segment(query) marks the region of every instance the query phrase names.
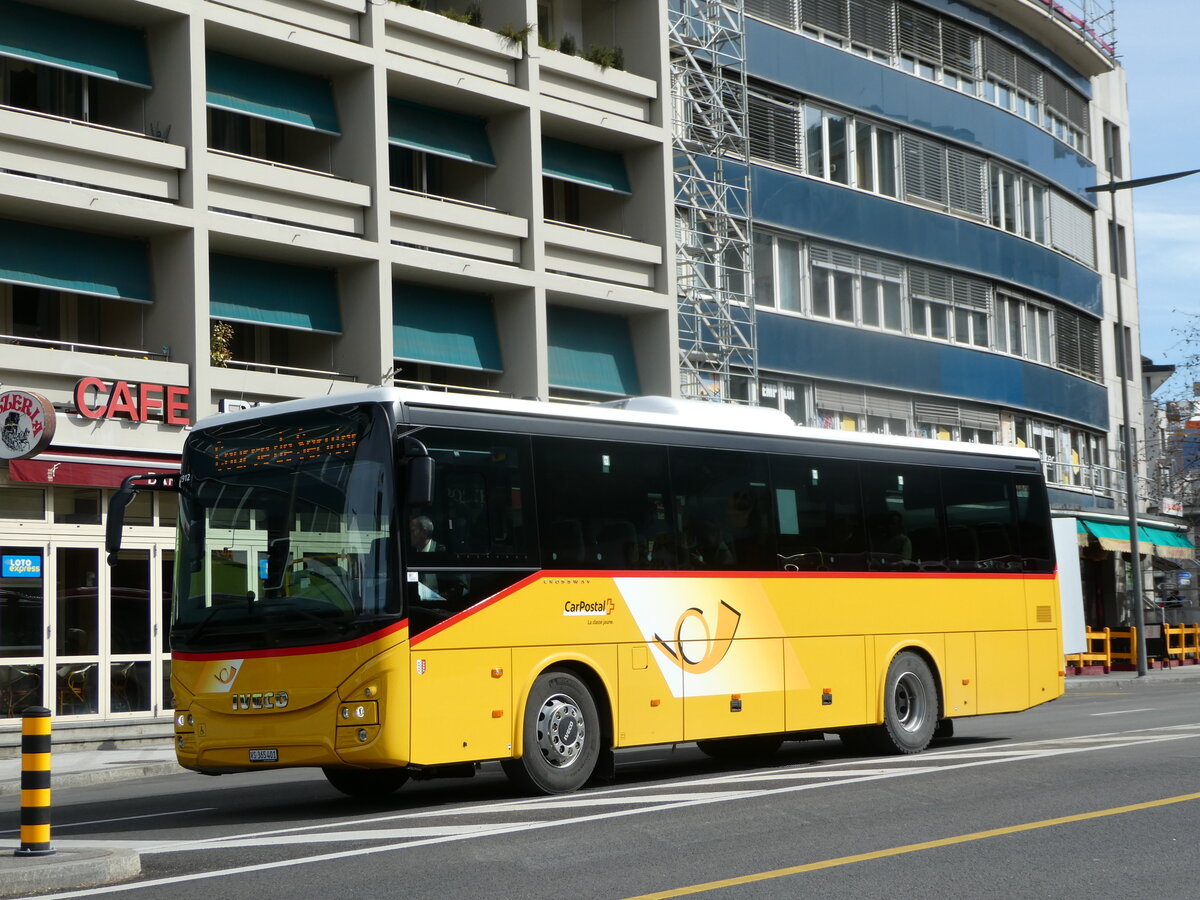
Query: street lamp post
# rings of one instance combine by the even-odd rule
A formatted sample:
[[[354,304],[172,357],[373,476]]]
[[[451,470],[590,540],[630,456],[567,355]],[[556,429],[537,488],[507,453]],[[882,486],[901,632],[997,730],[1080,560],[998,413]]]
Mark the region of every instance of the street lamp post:
[[[1107,183],[1088,187],[1084,190],[1093,193],[1104,192],[1110,195],[1109,246],[1113,261],[1117,323],[1116,354],[1120,364],[1123,427],[1125,444],[1124,463],[1124,475],[1130,535],[1130,556],[1133,597],[1133,616],[1136,638],[1137,673],[1139,677],[1147,675],[1145,628],[1143,601],[1143,574],[1141,565],[1137,518],[1138,512],[1135,454],[1136,444],[1133,433],[1129,394],[1133,371],[1130,348],[1126,343],[1122,299],[1122,280],[1124,273],[1124,248],[1117,240],[1115,196],[1117,191],[1170,181],[1200,172],[1200,169],[1116,182],[1112,177],[1113,163],[1111,158],[1106,162],[1111,176]]]

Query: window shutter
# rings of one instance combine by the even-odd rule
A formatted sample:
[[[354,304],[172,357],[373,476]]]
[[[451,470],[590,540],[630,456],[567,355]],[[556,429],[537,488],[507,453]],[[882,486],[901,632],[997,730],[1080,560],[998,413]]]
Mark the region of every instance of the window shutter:
[[[960,422],[963,426],[987,430],[995,432],[999,431],[1000,425],[999,411],[979,408],[964,407],[959,409]]]
[[[796,20],[797,0],[745,0],[745,12],[751,15],[790,29],[796,29]]]
[[[1050,220],[1051,246],[1094,268],[1095,264],[1095,246],[1092,213],[1069,200],[1057,192],[1050,191]]]
[[[850,413],[860,414],[868,411],[864,392],[861,388],[837,388],[816,386],[814,390],[815,405],[819,408]]]
[[[859,254],[859,268],[862,274],[893,281],[902,281],[905,266],[892,260]]]
[[[847,18],[846,0],[801,0],[801,24],[840,36],[847,37],[849,33]]]
[[[934,63],[940,63],[942,59],[942,45],[940,23],[940,16],[901,2],[897,8],[897,35],[900,50]]]
[[[912,296],[950,303],[952,299],[951,280],[949,276],[943,272],[912,267],[909,272],[910,292]]]
[[[910,399],[901,395],[879,394],[867,392],[865,396],[865,410],[867,414],[882,417],[909,420],[912,415],[912,404]]]
[[[989,37],[985,36],[983,40],[984,62],[985,74],[1010,84],[1017,84],[1017,55],[1012,49]]]
[[[975,32],[948,20],[943,19],[941,23],[942,35],[942,63],[944,67],[972,78],[978,77],[978,56],[977,49],[978,39]]]
[[[751,155],[763,160],[794,168],[800,168],[800,124],[797,104],[758,93],[751,93],[749,97],[748,116],[749,141]]]
[[[959,410],[957,406],[952,404],[941,404],[925,402],[914,402],[915,419],[919,422],[925,422],[952,426],[958,425],[960,421]]]
[[[850,39],[854,42],[889,55],[894,55],[896,51],[896,37],[893,10],[895,5],[893,0],[849,0],[849,21]]]
[[[1064,369],[1091,378],[1097,378],[1101,375],[1100,358],[1100,326],[1098,322],[1084,317],[1074,311],[1058,309],[1054,313],[1056,358],[1059,366]]]
[[[1016,65],[1015,82],[1016,86],[1025,93],[1039,101],[1043,100],[1042,68],[1037,64],[1023,55],[1017,54],[1015,58]]]
[[[1046,106],[1064,118],[1068,118],[1068,109],[1069,105],[1068,96],[1069,88],[1063,80],[1047,71],[1044,75],[1043,81]]]
[[[947,187],[949,206],[953,210],[982,220],[986,215],[986,182],[987,162],[983,157],[954,148],[947,148]]]
[[[963,276],[955,275],[952,279],[952,284],[951,288],[954,306],[984,311],[990,311],[991,305],[991,288],[988,282]]]
[[[944,150],[937,144],[905,132],[902,136],[902,163],[905,199],[930,201],[942,207],[947,206],[946,159]]]

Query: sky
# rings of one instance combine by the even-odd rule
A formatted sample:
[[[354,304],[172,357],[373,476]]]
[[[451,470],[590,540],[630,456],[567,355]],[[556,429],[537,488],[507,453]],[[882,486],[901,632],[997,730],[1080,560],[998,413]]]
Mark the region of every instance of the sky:
[[[1193,36],[1200,4],[1195,0],[1115,0],[1116,51],[1126,72],[1129,98],[1131,178],[1138,178],[1200,168],[1200,78],[1197,74],[1200,46]],[[1136,255],[1141,327],[1141,353],[1155,363],[1180,365],[1200,353],[1200,335],[1188,339],[1185,334],[1200,327],[1200,178],[1200,173],[1174,182],[1134,189]],[[1189,395],[1192,379],[1200,380],[1200,370],[1185,377],[1178,376],[1155,395],[1164,399]]]

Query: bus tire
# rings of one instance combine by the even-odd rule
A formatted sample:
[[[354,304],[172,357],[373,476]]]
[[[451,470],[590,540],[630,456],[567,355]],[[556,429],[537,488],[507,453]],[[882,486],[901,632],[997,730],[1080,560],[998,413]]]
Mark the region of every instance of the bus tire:
[[[360,798],[383,797],[396,791],[408,780],[409,774],[404,768],[370,769],[343,769],[324,767],[322,770],[330,785],[340,792],[351,797]]]
[[[544,673],[535,680],[526,704],[523,723],[523,750],[521,758],[504,760],[502,766],[509,778],[524,791],[536,794],[553,794],[573,792],[583,786],[593,774],[599,756],[602,732],[596,704],[587,686],[578,677],[563,671],[553,670]]]
[[[940,718],[938,690],[931,670],[924,658],[910,651],[902,651],[894,657],[889,667],[885,684],[884,707],[884,722],[877,734],[885,751],[904,754],[918,753],[925,749],[931,741]]]
[[[703,740],[696,741],[697,748],[708,757],[721,761],[761,761],[775,754],[783,744],[784,738],[782,734],[770,734]]]

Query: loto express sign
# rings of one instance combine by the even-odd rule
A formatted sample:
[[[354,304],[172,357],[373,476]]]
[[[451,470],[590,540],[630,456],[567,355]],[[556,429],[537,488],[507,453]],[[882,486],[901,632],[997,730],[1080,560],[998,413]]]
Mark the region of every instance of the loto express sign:
[[[79,380],[74,387],[74,401],[78,412],[86,418],[99,419],[128,418],[136,422],[146,422],[160,418],[166,425],[187,425],[191,424],[190,391],[188,387],[149,383],[133,383],[121,380],[106,382],[98,377],[90,376]]]

